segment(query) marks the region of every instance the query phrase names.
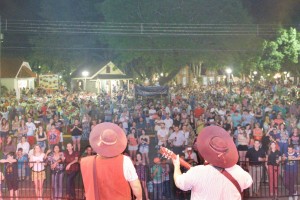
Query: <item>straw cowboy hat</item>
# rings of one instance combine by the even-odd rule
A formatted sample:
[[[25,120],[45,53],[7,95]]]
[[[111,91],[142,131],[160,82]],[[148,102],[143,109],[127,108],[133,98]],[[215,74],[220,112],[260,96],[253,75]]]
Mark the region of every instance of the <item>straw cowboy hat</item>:
[[[90,134],[89,140],[90,144],[94,150],[96,152],[100,155],[104,157],[114,157],[122,153],[125,149],[127,145],[127,139],[125,134],[123,130],[117,125],[112,123],[106,122],[99,124],[94,127]]]
[[[228,168],[233,166],[237,163],[238,159],[238,154],[237,149],[233,141],[228,132],[226,132],[223,128],[216,126],[208,126],[203,129],[198,136],[197,139],[196,145],[199,152],[203,157],[206,161],[215,166],[223,168]]]

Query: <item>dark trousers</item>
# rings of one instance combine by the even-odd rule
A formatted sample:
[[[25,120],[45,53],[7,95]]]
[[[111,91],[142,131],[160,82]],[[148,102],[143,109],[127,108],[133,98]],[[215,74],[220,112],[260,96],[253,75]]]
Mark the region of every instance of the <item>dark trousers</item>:
[[[52,192],[53,198],[61,198],[62,196],[62,191],[63,185],[62,187],[63,182],[64,172],[61,172],[57,173],[53,172],[51,176],[52,178]]]
[[[289,195],[291,195],[295,194],[296,190],[295,185],[296,187],[297,179],[298,176],[296,175],[298,174],[297,170],[293,170],[289,171],[285,171],[284,176],[285,174],[284,179],[284,183],[286,188],[289,192]]]
[[[78,172],[77,171],[75,172],[67,173],[66,175],[67,183],[66,190],[67,194],[70,198],[74,198],[75,200],[75,180],[74,180]]]

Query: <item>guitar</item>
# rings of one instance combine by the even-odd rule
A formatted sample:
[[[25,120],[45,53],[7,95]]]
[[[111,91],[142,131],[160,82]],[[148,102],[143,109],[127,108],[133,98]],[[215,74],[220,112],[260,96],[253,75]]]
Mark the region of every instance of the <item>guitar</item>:
[[[173,152],[167,148],[163,147],[160,147],[160,154],[167,159],[176,159],[176,157],[177,155]],[[179,158],[180,160],[180,165],[181,165],[187,169],[190,169],[191,167],[191,165],[181,158]]]

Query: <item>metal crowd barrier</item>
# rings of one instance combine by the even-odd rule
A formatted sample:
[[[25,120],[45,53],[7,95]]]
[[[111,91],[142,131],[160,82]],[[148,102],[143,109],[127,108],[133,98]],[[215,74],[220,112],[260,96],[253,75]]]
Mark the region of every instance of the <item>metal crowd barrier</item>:
[[[265,166],[265,162],[258,165],[251,165],[246,167],[245,163],[239,163],[243,168],[249,172],[253,179],[253,185],[248,189],[244,191],[244,199],[270,198],[274,199],[284,197],[298,197],[300,193],[299,176],[299,161],[293,161],[297,163],[292,170],[286,170],[286,163],[281,163],[276,167]],[[141,171],[138,175],[143,178],[142,182],[144,199],[146,199],[146,191],[149,199],[190,199],[190,192],[185,192],[178,189],[175,185],[173,179],[173,165],[168,163],[165,164],[160,164],[159,174],[154,178],[153,173],[158,166],[153,165],[145,166],[145,170]],[[53,195],[54,190],[52,182],[50,166],[46,165],[45,170],[46,178],[43,184],[43,192],[42,196],[36,196],[35,191],[35,186],[32,180],[32,172],[27,161],[26,163],[16,163],[21,164],[26,168],[23,170],[19,170],[19,174],[16,174],[18,181],[17,180],[18,188],[18,199],[36,199],[40,198],[45,199],[55,199]],[[84,194],[84,188],[80,171],[79,171],[75,178],[74,185],[76,195],[76,199],[81,200],[85,199]],[[8,177],[5,177],[1,184],[2,198],[10,198],[10,193],[8,189]],[[66,188],[66,173],[64,172],[62,187],[62,195],[59,199],[68,199]],[[5,171],[7,168],[8,164],[0,164],[1,171],[5,176]],[[182,170],[184,172],[183,167]]]

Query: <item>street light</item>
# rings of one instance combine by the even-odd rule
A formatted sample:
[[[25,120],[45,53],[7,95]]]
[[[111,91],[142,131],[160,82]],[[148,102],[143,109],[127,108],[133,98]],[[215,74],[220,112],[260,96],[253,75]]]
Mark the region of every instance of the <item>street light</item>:
[[[230,68],[228,68],[225,70],[228,75],[228,80],[230,95],[231,93],[231,83],[230,78],[232,71],[232,69]]]
[[[255,71],[252,73],[256,76],[257,75],[257,71]]]
[[[82,75],[84,78],[84,88],[82,89],[86,90],[86,78],[89,74],[89,72],[88,71],[84,71],[83,70]]]

